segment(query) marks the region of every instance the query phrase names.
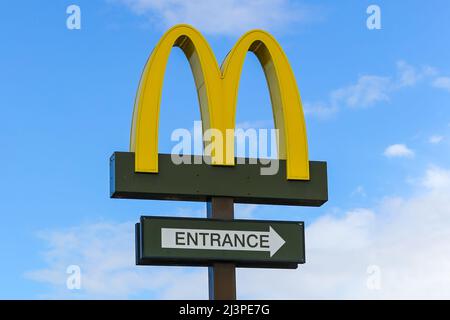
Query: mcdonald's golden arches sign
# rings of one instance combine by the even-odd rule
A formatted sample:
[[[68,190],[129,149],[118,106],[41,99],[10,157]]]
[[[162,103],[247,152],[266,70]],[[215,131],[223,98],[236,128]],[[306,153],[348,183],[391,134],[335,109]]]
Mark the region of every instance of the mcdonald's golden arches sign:
[[[220,66],[205,38],[190,25],[175,25],[163,35],[150,55],[142,74],[136,96],[132,120],[130,143],[130,152],[116,152],[111,159],[111,197],[204,201],[213,196],[232,197],[239,202],[311,205],[320,205],[327,200],[327,187],[326,162],[309,161],[306,128],[302,104],[295,77],[288,60],[280,45],[269,33],[259,30],[249,31],[239,39]],[[213,129],[221,133],[224,139],[211,155],[211,164],[193,165],[176,165],[170,162],[169,156],[158,153],[158,129],[161,94],[167,61],[173,47],[180,47],[189,62],[195,82],[200,107],[203,130]],[[272,176],[261,176],[258,172],[258,164],[237,164],[234,155],[234,135],[236,108],[240,78],[245,57],[249,51],[256,55],[264,71],[270,94],[275,127],[278,131],[278,155],[281,166],[279,172]]]

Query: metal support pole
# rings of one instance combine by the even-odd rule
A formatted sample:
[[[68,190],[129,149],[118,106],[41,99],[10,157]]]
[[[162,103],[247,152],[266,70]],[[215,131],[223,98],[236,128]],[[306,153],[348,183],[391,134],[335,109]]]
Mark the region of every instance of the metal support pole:
[[[215,263],[210,267],[208,269],[209,293],[209,300],[236,300],[236,287],[235,264],[229,263]],[[234,220],[234,202],[233,198],[217,197],[212,197],[207,203],[207,217],[211,219]]]

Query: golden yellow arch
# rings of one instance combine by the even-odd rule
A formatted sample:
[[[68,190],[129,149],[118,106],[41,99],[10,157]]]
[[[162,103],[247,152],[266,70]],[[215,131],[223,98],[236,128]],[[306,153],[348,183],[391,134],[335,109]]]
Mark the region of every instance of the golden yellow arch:
[[[278,157],[286,160],[287,170],[287,178],[294,180],[309,180],[309,167],[306,128],[301,100],[295,78],[287,57],[278,43],[269,33],[259,30],[253,30],[243,35],[229,53],[220,69],[210,47],[205,39],[196,29],[188,25],[177,25],[168,30],[156,46],[147,62],[141,78],[134,106],[130,142],[130,151],[135,153],[135,172],[158,173],[158,137],[159,111],[164,75],[170,52],[174,46],[181,48],[190,63],[197,90],[204,130],[212,128],[219,130],[227,141],[223,143],[222,155],[234,154],[234,135],[227,135],[225,131],[235,129],[235,117],[240,77],[245,57],[248,51],[254,52],[263,68],[270,93],[275,126],[279,131]],[[213,165],[234,165],[234,157],[219,157]]]

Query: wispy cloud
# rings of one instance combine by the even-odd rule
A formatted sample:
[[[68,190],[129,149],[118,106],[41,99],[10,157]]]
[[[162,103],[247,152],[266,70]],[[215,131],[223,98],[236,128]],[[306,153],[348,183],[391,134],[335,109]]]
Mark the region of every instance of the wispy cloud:
[[[294,23],[309,21],[315,14],[315,10],[296,1],[288,0],[180,0],[170,0],[166,1],[156,0],[112,0],[124,4],[137,14],[148,16],[153,24],[158,24],[163,28],[180,23],[190,23],[203,32],[210,34],[219,34],[232,35],[239,34],[254,28],[261,28],[271,30],[275,30],[286,29]]]
[[[448,170],[441,168],[437,166],[430,166],[430,167],[427,171],[422,183],[425,187],[431,190],[437,190],[446,189],[450,188],[450,170]]]
[[[122,299],[136,296],[160,299],[207,299],[207,274],[205,268],[187,269],[172,267],[139,267],[135,266],[134,229],[134,222],[117,223],[109,221],[86,224],[65,229],[40,231],[36,236],[45,243],[46,248],[43,254],[43,259],[46,266],[40,269],[31,270],[25,273],[25,277],[34,281],[51,285],[51,289],[36,298],[65,299]],[[69,275],[65,272],[70,265],[80,266],[81,272],[81,290],[69,290],[65,284]],[[235,209],[236,218],[246,219],[253,218],[253,214],[259,206],[250,204],[236,204]],[[195,209],[179,207],[175,211],[174,216],[197,217],[206,217],[206,209]]]
[[[303,107],[305,115],[310,115],[315,116],[322,119],[330,118],[332,116],[339,110],[338,106],[335,104],[327,104],[323,102],[313,102],[313,103],[307,101],[307,102],[303,103]]]
[[[366,197],[367,195],[365,189],[362,185],[357,186],[351,193],[352,198],[353,196]]]
[[[344,213],[327,215],[320,218],[306,229],[307,259],[306,264],[293,271],[279,270],[239,270],[238,275],[239,290],[241,298],[262,299],[420,299],[450,299],[450,249],[448,245],[450,239],[450,171],[442,168],[430,167],[421,179],[420,194],[406,198],[388,197],[375,207],[350,210]]]
[[[389,93],[390,93],[392,84],[390,79],[386,77],[368,75],[364,75],[359,78],[355,84],[333,91],[331,95],[332,105],[336,106],[342,104],[348,107],[355,108],[363,108],[371,106],[380,101],[389,101]]]
[[[442,89],[449,91],[450,91],[450,77],[438,77],[433,81],[432,85],[437,88]]]
[[[406,198],[387,197],[374,207],[354,209],[322,216],[306,228],[307,263],[294,270],[242,269],[237,272],[239,298],[250,299],[279,299],[286,298],[304,299],[325,298],[329,299],[370,298],[450,298],[450,277],[448,273],[450,266],[450,212],[450,170],[438,167],[429,167],[416,186],[420,191],[417,195]],[[45,268],[28,272],[26,277],[49,284],[51,291],[46,293],[46,297],[61,298],[129,298],[133,297],[207,299],[207,277],[205,269],[142,267],[134,266],[133,223],[98,223],[66,229],[44,232],[40,235],[49,248],[45,251]],[[70,264],[79,264],[82,272],[82,289],[78,292],[71,292],[65,287],[66,267]],[[367,285],[373,274],[367,273],[374,268],[378,273],[380,287],[374,288]]]
[[[444,138],[443,136],[439,135],[434,135],[429,138],[429,143],[434,144],[438,144],[442,142]]]
[[[235,215],[237,219],[253,219],[255,218],[254,214],[260,206],[259,205],[251,204],[235,204]]]
[[[305,114],[315,116],[319,118],[328,118],[334,115],[343,107],[355,109],[369,107],[383,101],[389,101],[391,92],[393,87],[392,81],[389,77],[385,77],[372,75],[362,75],[357,79],[356,83],[334,90],[330,93],[328,101],[309,102],[305,102],[304,106]]]
[[[371,75],[368,74],[359,76],[355,83],[331,91],[327,100],[315,102],[305,102],[305,113],[320,118],[327,118],[335,114],[343,108],[362,109],[384,102],[389,102],[393,94],[397,91],[415,86],[422,82],[427,82],[438,88],[450,90],[450,78],[443,77],[437,78],[438,70],[429,66],[425,66],[417,67],[409,64],[403,60],[396,62],[396,72],[389,76]]]
[[[414,152],[405,145],[403,144],[394,144],[387,147],[384,152],[384,155],[389,158],[400,157],[412,157],[414,156]]]
[[[250,129],[267,129],[275,127],[273,121],[265,120],[256,120],[254,121],[246,121],[237,123],[236,126],[237,129],[241,129],[245,130]]]
[[[437,69],[430,66],[415,67],[402,60],[397,62],[397,76],[393,84],[394,89],[397,88],[397,89],[405,87],[410,87],[415,86],[419,82],[427,78],[430,78],[436,76],[438,72]]]
[[[192,272],[175,268],[148,267],[144,268],[135,267],[134,244],[134,223],[130,222],[126,223],[100,222],[66,229],[40,232],[39,237],[44,240],[48,247],[44,254],[45,268],[29,271],[24,275],[30,279],[51,285],[51,290],[38,298],[96,299],[101,298],[112,299],[129,298],[136,294],[140,294],[144,297],[152,297],[161,298],[175,297],[182,298],[206,298],[206,281],[202,281],[205,286],[204,290],[183,291],[183,286],[177,281],[183,281],[195,283],[197,288],[201,287],[202,279],[206,279],[205,269]],[[69,290],[66,286],[66,268],[70,265],[78,265],[81,270],[81,290]]]

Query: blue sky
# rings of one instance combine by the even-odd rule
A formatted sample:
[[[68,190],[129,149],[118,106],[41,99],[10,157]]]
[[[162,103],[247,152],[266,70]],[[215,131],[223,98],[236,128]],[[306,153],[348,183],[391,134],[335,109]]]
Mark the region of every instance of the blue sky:
[[[115,151],[127,151],[133,103],[141,72],[152,49],[166,29],[177,22],[191,23],[205,34],[220,62],[242,33],[256,27],[273,33],[286,52],[296,76],[306,114],[310,160],[327,160],[329,173],[329,202],[320,208],[237,205],[236,217],[261,219],[304,220],[307,226],[307,264],[295,271],[273,270],[238,270],[238,296],[244,298],[282,298],[421,297],[426,293],[435,297],[450,297],[450,250],[447,245],[450,240],[450,151],[450,45],[448,41],[450,6],[446,1],[319,1],[190,1],[119,0],[59,1],[17,1],[0,4],[0,101],[1,193],[0,210],[0,298],[207,298],[206,269],[200,268],[135,267],[133,257],[133,224],[142,215],[204,216],[206,205],[198,203],[122,200],[109,199],[109,156]],[[160,132],[160,152],[169,153],[173,145],[169,135],[176,128],[191,128],[200,115],[193,81],[188,64],[180,50],[174,49],[169,60],[161,105]],[[244,66],[239,95],[237,123],[273,128],[269,96],[262,71],[255,57],[249,54]],[[82,272],[82,290],[67,290],[66,285],[66,267],[79,264]],[[81,7],[81,30],[66,29],[66,9],[71,3]],[[368,30],[366,9],[372,2],[381,8],[382,30]],[[382,287],[372,291],[366,284],[371,275],[370,266],[378,267]]]

